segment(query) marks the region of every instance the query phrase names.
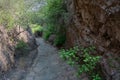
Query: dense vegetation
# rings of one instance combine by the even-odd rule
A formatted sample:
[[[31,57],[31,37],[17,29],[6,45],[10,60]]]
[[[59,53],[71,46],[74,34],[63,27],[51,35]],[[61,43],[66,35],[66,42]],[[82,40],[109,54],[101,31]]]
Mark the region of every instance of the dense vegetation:
[[[26,13],[25,12],[25,4],[24,0],[7,0],[9,1],[5,0],[0,0],[0,24],[4,26],[4,27],[11,28],[15,27],[17,25],[23,24],[27,22],[22,23],[24,22],[23,21],[24,21],[26,16],[22,14]],[[22,20],[21,19],[22,17]]]
[[[51,35],[55,35],[56,36],[54,40],[54,44],[57,45],[62,45],[65,41],[65,30],[64,19],[64,15],[66,12],[66,8],[64,2],[64,0],[46,0],[44,3],[44,4],[41,8],[34,12],[31,12],[31,19],[30,19],[32,24],[37,24],[42,26],[43,28],[43,38],[46,40],[48,40]]]
[[[64,32],[65,29],[64,22],[61,21],[65,19],[61,19],[63,18],[63,14],[65,13],[65,9],[64,2],[63,0],[48,0],[47,3],[48,4],[44,7],[45,9],[44,15],[45,13],[44,17],[45,15],[46,26],[43,33],[43,37],[47,40],[51,34],[55,34],[56,36],[56,38],[54,42],[55,45],[59,45],[63,43],[64,43],[65,39],[65,32],[64,34],[65,30]]]

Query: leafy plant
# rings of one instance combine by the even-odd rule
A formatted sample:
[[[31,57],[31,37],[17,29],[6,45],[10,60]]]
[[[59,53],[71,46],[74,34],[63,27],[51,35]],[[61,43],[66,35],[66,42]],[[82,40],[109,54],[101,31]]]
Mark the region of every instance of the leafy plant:
[[[53,33],[48,29],[44,29],[43,32],[43,38],[46,40],[48,40],[49,36]]]
[[[36,20],[37,23],[41,21],[37,19],[41,17],[38,16],[37,17],[34,11],[30,10],[33,6],[33,3],[34,5],[36,0],[29,0],[31,1],[27,0],[29,1],[21,0],[6,0],[8,1],[4,0],[0,0],[0,24],[7,28],[11,28],[10,29],[19,25],[20,26],[24,28],[27,28],[30,23],[34,22],[34,25]]]
[[[43,28],[39,25],[35,24],[31,24],[31,28],[33,33],[40,32],[44,31],[43,30]]]
[[[77,48],[79,47],[76,47],[72,48],[68,50],[63,49],[61,50],[60,50],[59,54],[60,52],[60,57],[64,59],[65,60],[67,60],[67,63],[71,65],[75,65],[75,64],[79,59],[80,58],[76,56],[79,49]]]
[[[15,49],[16,47],[16,53],[18,54],[15,54],[16,57],[25,56],[29,53],[29,46],[27,45],[28,44],[23,41],[24,40],[19,40],[18,43],[17,42]]]
[[[19,40],[17,44],[16,45],[16,49],[19,50],[23,50],[21,51],[26,50],[28,49],[28,47],[27,42],[26,44],[23,40]]]
[[[45,40],[49,40],[48,39],[51,34],[52,33],[48,31],[44,31],[43,33],[43,37]]]
[[[7,28],[12,28],[14,23],[14,19],[12,15],[13,14],[9,14],[11,13],[7,11],[1,11],[0,14],[1,12],[0,19],[0,24],[1,24]]]
[[[62,15],[65,11],[64,2],[64,0],[48,0],[46,1],[47,3],[48,4],[44,7],[45,11],[44,9],[45,16],[44,14],[46,22],[50,23],[54,23],[54,24],[58,23],[58,18],[62,16]]]
[[[99,74],[95,74],[92,76],[93,80],[102,80],[102,79]]]
[[[55,34],[56,30],[55,32],[54,24],[49,24],[43,28],[43,37],[45,40],[49,40],[48,39],[51,34]]]
[[[59,51],[61,52],[58,53],[60,53],[60,57],[64,59],[65,60],[67,60],[67,63],[73,66],[78,66],[78,75],[81,75],[83,73],[88,73],[92,78],[92,80],[101,80],[101,77],[97,74],[95,74],[91,75],[91,71],[93,73],[95,72],[93,71],[95,68],[100,59],[100,56],[94,56],[89,53],[93,52],[95,49],[95,47],[81,48],[80,50],[79,47],[74,47],[72,48],[71,48],[67,50],[63,49]],[[81,55],[79,56],[77,55],[78,51],[81,51]],[[81,63],[83,64],[78,64]]]
[[[90,51],[94,51],[95,48],[93,47],[88,47],[90,48],[86,48],[82,49],[82,53],[83,61],[84,65],[83,63],[79,68],[79,74],[82,74],[84,72],[90,72],[94,70],[96,66],[97,63],[99,62],[100,56],[96,56],[90,55]]]
[[[56,37],[55,41],[54,42],[55,45],[62,45],[64,42],[65,44],[66,36],[62,34],[58,34]]]

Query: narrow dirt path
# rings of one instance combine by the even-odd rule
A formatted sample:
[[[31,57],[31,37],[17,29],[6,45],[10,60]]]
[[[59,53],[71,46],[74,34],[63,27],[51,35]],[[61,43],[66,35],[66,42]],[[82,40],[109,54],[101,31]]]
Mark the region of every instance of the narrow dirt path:
[[[38,54],[35,60],[34,59],[34,63],[31,68],[29,72],[24,80],[78,80],[75,74],[75,70],[68,65],[59,58],[58,50],[52,46],[44,42],[45,41],[41,38],[37,38],[39,39],[35,39],[37,40],[37,44],[41,45],[38,48]]]
[[[51,45],[47,43],[41,38],[37,38],[36,40],[38,45],[39,45],[38,50],[35,50],[31,51],[29,55],[27,56],[22,57],[17,61],[15,66],[17,67],[11,69],[5,74],[1,76],[0,74],[0,80],[79,80],[76,75],[76,71],[71,66],[67,65],[65,61],[64,61],[59,57],[58,50],[54,47]],[[83,80],[87,80],[85,79],[80,79]]]

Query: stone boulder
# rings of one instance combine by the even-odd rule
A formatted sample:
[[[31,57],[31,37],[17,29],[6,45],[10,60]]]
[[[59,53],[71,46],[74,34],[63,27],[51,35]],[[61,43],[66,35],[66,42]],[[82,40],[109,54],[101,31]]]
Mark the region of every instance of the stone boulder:
[[[54,43],[56,36],[57,35],[54,34],[50,35],[48,40],[51,44],[55,44]]]

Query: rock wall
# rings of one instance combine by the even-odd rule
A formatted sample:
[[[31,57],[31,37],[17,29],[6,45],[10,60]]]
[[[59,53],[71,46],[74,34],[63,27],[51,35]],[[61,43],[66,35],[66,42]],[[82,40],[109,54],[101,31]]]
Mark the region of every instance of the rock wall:
[[[15,61],[14,60],[15,51],[15,47],[18,41],[18,40],[23,39],[27,44],[28,42],[28,44],[30,48],[30,50],[34,49],[37,45],[36,46],[35,39],[35,38],[32,34],[30,28],[26,29],[28,30],[23,30],[25,29],[18,27],[20,28],[17,28],[10,30],[9,31],[2,26],[0,26],[0,72],[5,71],[6,71],[13,65]]]
[[[11,46],[13,46],[13,42],[11,41],[11,37],[10,39],[6,30],[3,26],[0,26],[0,71],[6,71],[11,65],[12,64],[14,63],[14,47]]]
[[[98,52],[99,53],[97,54],[102,56],[101,64],[102,72],[104,73],[105,77],[106,80],[120,80],[120,0],[66,0],[67,7],[69,15],[70,15],[67,24],[67,38],[66,45],[70,47],[73,46],[77,45],[86,46],[92,45],[96,46]]]

